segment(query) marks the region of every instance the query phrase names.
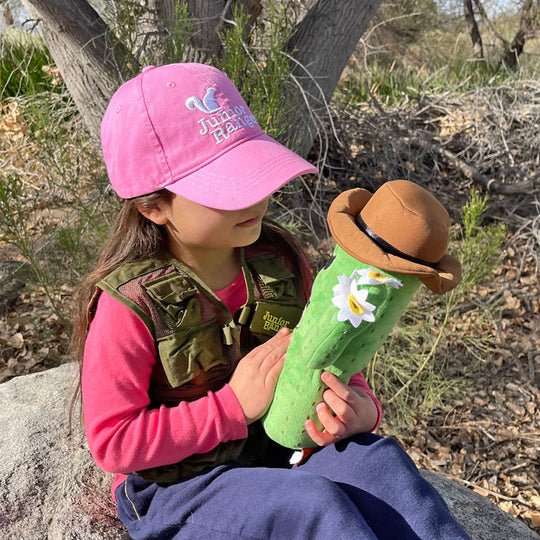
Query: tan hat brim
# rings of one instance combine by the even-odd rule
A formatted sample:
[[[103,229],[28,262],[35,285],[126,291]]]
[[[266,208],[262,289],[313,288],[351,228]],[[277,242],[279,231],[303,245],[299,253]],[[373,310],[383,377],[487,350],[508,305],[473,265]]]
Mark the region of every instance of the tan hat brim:
[[[437,294],[442,294],[451,290],[459,283],[461,276],[461,262],[449,255],[444,255],[435,268],[412,262],[402,258],[385,252],[366,235],[357,225],[355,219],[373,195],[368,191],[361,188],[356,188],[343,193],[336,198],[331,205],[328,214],[328,223],[333,237],[339,246],[347,253],[358,261],[384,270],[418,277],[429,289]]]

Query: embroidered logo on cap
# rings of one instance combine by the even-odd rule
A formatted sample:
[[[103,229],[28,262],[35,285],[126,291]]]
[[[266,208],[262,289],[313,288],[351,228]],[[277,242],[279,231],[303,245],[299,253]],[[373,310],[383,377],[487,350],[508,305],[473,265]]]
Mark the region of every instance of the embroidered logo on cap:
[[[215,90],[217,89],[210,87],[206,89],[206,93],[202,101],[199,97],[195,96],[188,97],[185,103],[187,107],[191,110],[195,110],[196,107],[200,112],[210,114],[216,112],[221,109],[214,97]]]
[[[192,111],[198,110],[206,115],[213,115],[209,117],[201,117],[197,122],[201,127],[199,134],[203,135],[211,134],[215,139],[217,145],[225,140],[230,138],[231,134],[241,129],[248,128],[252,128],[258,125],[254,116],[245,105],[229,106],[225,108],[219,105],[214,96],[217,89],[212,87],[207,87],[205,96],[202,100],[196,96],[192,96],[186,99],[185,106]]]

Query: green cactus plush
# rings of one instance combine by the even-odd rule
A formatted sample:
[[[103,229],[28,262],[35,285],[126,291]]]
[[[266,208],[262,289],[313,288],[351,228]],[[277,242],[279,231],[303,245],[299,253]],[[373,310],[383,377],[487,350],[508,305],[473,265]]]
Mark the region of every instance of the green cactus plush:
[[[332,234],[337,243],[332,260],[315,278],[310,299],[293,334],[282,372],[278,380],[273,401],[262,422],[268,436],[283,446],[296,449],[315,447],[303,424],[309,418],[321,429],[315,409],[326,387],[320,380],[322,371],[329,371],[346,383],[367,365],[376,351],[388,336],[422,282],[439,295],[455,287],[460,279],[460,263],[445,253],[448,241],[449,216],[441,204],[424,189],[408,181],[400,180],[386,183],[374,194],[362,189],[350,190],[340,195],[331,206],[328,219]]]
[[[363,369],[386,338],[405,309],[421,282],[415,276],[403,276],[380,271],[357,261],[336,245],[333,262],[318,274],[313,286],[313,293],[298,326],[293,333],[282,374],[279,378],[273,402],[263,422],[267,434],[281,445],[292,448],[306,448],[315,445],[304,429],[305,419],[312,419],[320,429],[314,406],[323,401],[322,394],[327,387],[319,380],[323,370],[331,372],[343,381],[348,382],[353,375]]]

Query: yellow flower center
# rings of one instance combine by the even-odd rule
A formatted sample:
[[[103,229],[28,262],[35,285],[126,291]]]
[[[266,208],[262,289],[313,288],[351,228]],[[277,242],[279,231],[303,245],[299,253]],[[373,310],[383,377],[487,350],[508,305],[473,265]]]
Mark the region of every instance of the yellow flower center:
[[[360,304],[353,294],[350,294],[348,298],[349,306],[350,310],[355,314],[359,315],[363,313],[364,309]]]
[[[368,272],[368,277],[371,278],[381,281],[386,279],[386,276],[385,276],[379,272],[374,270],[372,270]]]

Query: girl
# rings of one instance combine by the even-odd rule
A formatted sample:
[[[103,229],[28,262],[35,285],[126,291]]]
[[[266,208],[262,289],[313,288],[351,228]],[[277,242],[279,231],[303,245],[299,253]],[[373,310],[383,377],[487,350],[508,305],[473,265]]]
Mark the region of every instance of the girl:
[[[321,377],[328,388],[317,410],[324,430],[307,425],[311,437],[321,448],[299,466],[289,466],[290,451],[275,444],[262,433],[258,420],[268,408],[290,339],[289,328],[269,329],[264,323],[266,313],[294,327],[308,296],[312,278],[306,259],[296,241],[281,227],[264,217],[270,196],[291,179],[317,169],[264,134],[233,84],[218,69],[198,64],[178,64],[148,68],[115,92],[102,122],[103,153],[112,187],[125,202],[112,235],[102,253],[96,270],[84,280],[79,293],[76,330],[82,367],[82,390],[86,433],[92,455],[101,468],[116,474],[112,489],[120,517],[135,539],[332,538],[467,538],[437,493],[424,480],[395,441],[369,434],[380,422],[380,406],[359,373],[346,386],[328,372]]]

